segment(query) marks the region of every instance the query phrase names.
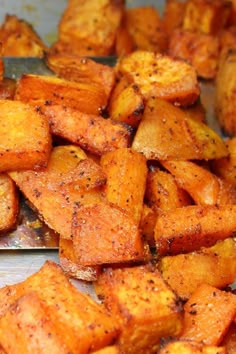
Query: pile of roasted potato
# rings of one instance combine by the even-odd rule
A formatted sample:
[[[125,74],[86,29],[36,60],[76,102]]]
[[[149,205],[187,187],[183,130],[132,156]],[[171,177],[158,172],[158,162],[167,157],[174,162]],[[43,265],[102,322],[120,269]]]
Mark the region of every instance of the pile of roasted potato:
[[[236,352],[236,296],[232,285],[236,278],[236,138],[232,128],[230,138],[224,139],[207,125],[205,108],[201,101],[201,88],[198,72],[194,64],[148,46],[145,11],[151,11],[149,22],[156,10],[149,8],[142,13],[141,9],[124,10],[124,3],[115,1],[91,2],[93,22],[102,25],[106,16],[112,11],[105,31],[97,31],[90,39],[91,54],[108,55],[120,32],[127,39],[125,20],[143,26],[144,32],[130,30],[130,37],[137,35],[135,48],[140,50],[123,51],[113,68],[71,50],[77,48],[76,41],[69,41],[69,30],[84,36],[80,48],[86,48],[87,42],[89,2],[70,1],[60,23],[61,36],[57,44],[45,53],[44,61],[55,75],[24,74],[15,82],[4,79],[4,65],[1,66],[0,105],[0,167],[1,171],[0,228],[2,232],[15,228],[18,222],[19,194],[23,195],[42,220],[59,235],[59,255],[60,265],[47,261],[39,271],[20,283],[0,288],[0,352],[5,353],[172,353],[192,353],[231,354]],[[168,42],[175,28],[196,32],[198,28],[218,28],[233,20],[232,4],[220,6],[224,2],[188,0],[187,2],[168,1],[162,22],[163,38]],[[226,108],[233,107],[233,64],[234,52],[230,51],[221,56],[216,87],[216,108],[222,115]],[[69,282],[70,277],[93,284],[98,300],[94,301],[90,296],[80,292]],[[80,6],[83,15],[81,21],[74,22],[70,13]],[[201,25],[202,16],[197,16],[196,10],[203,12],[202,6],[208,6],[207,16]],[[175,7],[186,17],[173,17]],[[75,23],[80,27],[80,31],[72,30]],[[145,44],[145,48],[139,48],[138,41]],[[190,24],[187,17],[191,15],[193,19]],[[107,12],[98,12],[102,6]],[[224,10],[224,16],[218,16]]]

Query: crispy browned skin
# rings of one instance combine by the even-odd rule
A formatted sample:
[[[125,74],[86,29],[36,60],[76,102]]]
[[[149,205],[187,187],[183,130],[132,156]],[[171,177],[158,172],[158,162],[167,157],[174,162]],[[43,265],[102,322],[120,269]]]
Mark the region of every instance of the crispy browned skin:
[[[30,105],[18,101],[6,100],[0,100],[0,139],[1,143],[0,152],[0,170],[2,171],[30,169],[38,169],[46,167],[51,149],[51,136],[49,131],[49,127],[47,119],[36,112],[34,110]]]
[[[230,324],[234,319],[236,312],[236,296],[229,292],[226,292],[206,284],[203,284],[198,287],[184,306],[184,311],[185,309],[183,331],[181,335],[181,338],[189,340],[196,340],[208,345],[219,345]],[[212,308],[217,309],[217,311],[213,311]]]
[[[52,134],[63,138],[97,155],[101,155],[107,152],[112,151],[118,148],[128,147],[130,145],[131,135],[131,131],[130,127],[121,123],[109,119],[105,119],[100,116],[96,115],[87,114],[74,109],[67,108],[62,105],[46,105],[44,106],[39,106],[38,109],[45,114],[49,121],[50,127]]]
[[[86,266],[101,264],[121,263],[135,261],[143,261],[146,255],[143,241],[142,241],[137,224],[133,218],[124,210],[107,202],[100,202],[77,208],[74,213],[72,228],[72,236],[75,255],[79,264]]]
[[[172,57],[185,60],[192,64],[196,70],[199,77],[206,79],[212,79],[216,76],[219,53],[219,40],[216,36],[194,32],[189,31],[181,29],[177,29],[173,31],[171,36],[169,45],[168,52]]]
[[[24,102],[26,102],[34,106],[62,104],[66,109],[68,107],[77,109],[82,112],[90,114],[99,115],[106,106],[107,102],[107,96],[101,86],[93,82],[75,82],[51,76],[47,76],[32,74],[25,74],[19,79],[15,95],[15,99]]]
[[[202,247],[209,247],[215,244],[217,241],[225,239],[232,236],[236,228],[236,205],[209,206],[199,206],[193,205],[163,212],[158,215],[157,222],[155,228],[155,236],[157,251],[160,256],[169,254],[173,255],[181,253],[185,253],[200,249]]]
[[[72,218],[75,206],[93,202],[101,201],[102,187],[106,180],[104,174],[99,167],[94,169],[95,162],[91,160],[86,161],[86,155],[79,147],[68,145],[54,148],[51,154],[47,168],[37,173],[33,171],[12,172],[11,176],[17,185],[47,224],[64,238],[71,239],[71,228]],[[94,177],[90,180],[89,169]],[[98,173],[96,178],[96,170]]]
[[[223,28],[227,22],[230,12],[232,4],[228,1],[222,0],[187,0],[184,18],[183,23],[183,28],[187,30],[200,32],[208,34],[216,34],[220,32]]]
[[[91,59],[67,53],[59,54],[54,54],[49,52],[46,58],[46,62],[50,69],[54,72],[60,77],[69,80],[77,82],[84,82],[89,83],[93,82],[99,84],[104,90],[107,96],[109,96],[113,87],[115,83],[115,74],[113,68],[107,65],[101,64]]]
[[[107,0],[104,1],[100,0],[82,1],[84,0],[70,0],[63,14],[59,24],[59,41],[54,45],[53,49],[60,52],[65,51],[78,55],[95,56],[108,55],[112,53],[116,35],[116,32],[120,24],[123,15],[124,7],[123,1]]]
[[[143,51],[139,50],[132,53],[119,60],[116,66],[116,69],[119,75],[126,76],[139,87],[141,93],[145,99],[149,99],[151,97],[158,97],[170,101],[179,105],[186,106],[193,104],[197,99],[200,92],[195,69],[190,65],[182,61],[173,59],[169,56],[154,53],[154,52]]]
[[[181,307],[176,303],[177,299],[175,295],[163,280],[158,270],[148,266],[135,267],[115,269],[107,269],[99,278],[95,285],[95,289],[97,293],[103,300],[105,305],[121,325],[121,334],[119,338],[118,343],[121,352],[126,353],[156,353],[159,346],[160,338],[167,336],[179,336],[182,325],[182,318]]]
[[[222,138],[206,125],[196,120],[191,119],[184,111],[179,108],[174,106],[170,103],[158,98],[152,98],[147,101],[142,119],[140,123],[132,143],[132,148],[144,154],[147,159],[168,160],[204,159],[206,160],[223,157],[229,154]]]
[[[229,51],[226,57],[221,64],[216,78],[216,84],[215,105],[216,115],[223,130],[230,136],[234,136],[236,133],[236,108],[235,104],[236,84],[236,78],[234,74],[236,66],[236,50],[231,50],[233,51]]]
[[[141,217],[143,205],[143,202],[146,185],[147,170],[146,159],[143,155],[127,148],[122,148],[103,155],[101,159],[101,165],[107,176],[107,181],[105,189],[106,197],[108,201],[124,209],[133,216],[134,220],[139,224]]]
[[[48,50],[46,46],[42,41],[31,25],[27,21],[20,19],[14,15],[6,15],[5,19],[0,29],[0,41],[3,46],[3,56],[39,57],[43,57],[45,52]]]
[[[18,212],[19,210],[19,202],[16,187],[13,181],[8,175],[1,173],[0,176],[0,197],[1,195],[0,202],[0,231],[6,231],[11,229],[16,226]]]
[[[167,36],[163,28],[162,22],[157,9],[153,6],[137,6],[132,8],[126,9],[125,14],[125,24],[128,31],[133,39],[136,49],[145,50],[164,53],[167,48]]]
[[[45,306],[55,327],[66,345],[69,349],[71,353],[81,353],[85,354],[92,350],[96,350],[112,343],[118,334],[119,325],[111,317],[107,315],[103,307],[97,303],[89,296],[80,292],[73,286],[57,264],[47,260],[40,270],[22,282],[11,286],[7,286],[0,289],[0,309],[1,315],[4,315],[12,304],[21,297],[28,294],[32,291],[36,293]]]
[[[161,272],[164,279],[182,300],[187,300],[200,284],[206,283],[221,289],[234,282],[236,270],[236,241],[232,238],[228,238],[218,242],[213,246],[209,248],[203,248],[198,251],[185,254],[179,254],[175,256],[165,256],[160,259],[158,267]]]

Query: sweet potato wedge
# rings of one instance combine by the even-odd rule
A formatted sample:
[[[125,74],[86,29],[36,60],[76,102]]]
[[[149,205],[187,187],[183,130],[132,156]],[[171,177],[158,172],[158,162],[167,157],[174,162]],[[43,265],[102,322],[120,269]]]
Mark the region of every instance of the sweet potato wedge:
[[[128,30],[130,34],[134,41],[136,49],[141,50],[145,50],[155,52],[164,53],[167,49],[167,36],[163,28],[161,18],[156,7],[152,6],[137,6],[130,8],[126,8],[125,15],[125,23]]]
[[[89,282],[96,281],[99,273],[101,272],[101,270],[100,266],[94,265],[96,266],[81,266],[77,261],[75,254],[73,245],[73,241],[71,240],[60,238],[59,243],[59,256],[60,264],[64,272],[70,277],[71,277]]]
[[[183,27],[182,26],[185,12],[186,2],[185,0],[184,2],[177,0],[166,0],[162,19],[164,31],[168,34],[169,39],[173,31],[177,28]]]
[[[169,172],[163,171],[159,169],[153,170],[148,172],[146,187],[145,199],[149,206],[151,206],[155,210],[161,209],[166,210],[173,209],[184,206],[192,204],[192,201],[188,193],[183,189],[178,186],[174,178]]]
[[[19,208],[19,203],[18,196],[15,185],[11,178],[6,174],[1,173],[3,174],[0,174],[0,232],[10,230],[16,225]]]
[[[181,254],[174,256],[165,256],[160,259],[158,266],[158,268],[161,272],[164,279],[181,299],[187,300],[197,288],[201,284],[206,283],[212,286],[222,289],[233,283],[236,277],[236,241],[232,238],[228,238],[222,241],[219,241],[213,246],[209,248],[201,248],[200,250],[185,254]]]
[[[1,142],[0,153],[0,171],[32,169],[40,169],[46,166],[47,164],[51,148],[51,139],[48,122],[44,117],[35,112],[31,106],[25,103],[9,100],[0,100],[0,138]]]
[[[96,294],[103,299],[104,304],[109,310],[111,314],[121,325],[121,333],[118,340],[118,345],[121,352],[140,353],[156,353],[158,348],[161,337],[179,335],[182,327],[182,316],[181,307],[177,302],[176,296],[163,280],[159,272],[151,267],[147,266],[138,266],[138,267],[114,269],[107,269],[99,278],[95,285]]]
[[[90,177],[87,172],[88,166],[84,162],[86,155],[79,147],[68,145],[54,148],[51,154],[48,166],[45,170],[37,173],[33,171],[11,172],[11,177],[16,183],[19,188],[48,225],[63,237],[69,239],[71,238],[71,228],[73,212],[76,205],[83,205],[88,203],[100,201],[102,197],[102,185],[105,181],[103,172],[100,176],[102,177],[101,183],[96,178],[89,181]],[[81,169],[81,162],[83,168]]]
[[[196,341],[180,340],[172,340],[165,343],[164,343],[158,353],[161,354],[180,354],[178,353],[187,354],[227,354],[227,353],[226,349],[222,346],[221,347],[217,346],[211,346],[205,345]]]
[[[15,95],[15,99],[23,102],[27,102],[33,106],[48,105],[52,105],[61,104],[65,107],[74,108],[85,113],[99,115],[106,106],[107,102],[107,97],[103,88],[96,83],[89,82],[75,82],[51,76],[45,76],[33,74],[25,74],[19,79]]]
[[[189,161],[161,161],[162,165],[174,176],[179,187],[187,191],[197,205],[219,205],[236,204],[236,190],[235,188],[219,178],[208,170],[200,166],[193,162]]]
[[[152,98],[147,101],[142,119],[135,135],[132,145],[133,149],[144,154],[147,159],[170,160],[202,159],[206,160],[223,157],[229,154],[222,138],[206,125],[190,118],[179,108],[174,106],[170,103],[158,98]]]
[[[43,42],[30,24],[26,21],[17,17],[16,15],[11,15],[7,14],[0,28],[0,41],[3,46],[3,56],[32,57],[43,57],[45,52],[47,52],[48,48]]]
[[[80,265],[89,266],[110,263],[120,263],[144,260],[146,255],[144,244],[141,238],[137,224],[131,216],[127,212],[120,208],[107,202],[98,203],[80,207],[74,211],[72,227],[72,235],[74,251],[77,261]]]
[[[186,106],[193,104],[198,97],[200,92],[195,69],[189,64],[179,60],[176,60],[168,56],[146,51],[138,50],[118,60],[116,67],[118,74],[127,76],[130,80],[140,88],[141,93],[146,100],[152,97],[159,97],[179,105]]]
[[[134,219],[138,225],[140,221],[142,212],[144,196],[146,184],[147,171],[146,158],[141,154],[129,149],[124,148],[122,149],[118,149],[112,152],[105,154],[101,157],[101,165],[105,172],[107,177],[107,182],[105,188],[106,197],[108,201],[126,210]]]
[[[43,303],[50,314],[50,318],[56,327],[60,335],[64,342],[72,353],[88,353],[88,351],[94,351],[112,343],[118,334],[119,327],[111,317],[107,315],[103,307],[92,300],[90,296],[80,292],[72,285],[59,266],[55,263],[48,261],[38,271],[21,283],[5,287],[0,289],[0,308],[1,316],[5,315],[11,305],[21,297],[30,293],[35,292]]]
[[[97,115],[86,114],[77,110],[78,109],[67,108],[62,105],[46,105],[38,107],[39,111],[43,113],[48,119],[52,134],[63,138],[73,143],[78,145],[94,154],[101,155],[107,152],[112,151],[118,148],[127,147],[130,145],[131,135],[131,130],[129,126],[114,121],[110,119],[105,119]]]
[[[224,0],[213,0],[215,1],[207,0],[187,0],[184,18],[183,23],[183,28],[187,30],[200,32],[208,34],[216,34],[220,32],[224,27],[227,22],[230,12],[232,3]]]
[[[33,353],[37,354],[49,352],[57,354],[68,354],[69,348],[65,343],[60,333],[57,328],[57,323],[51,320],[49,312],[44,303],[35,292],[29,292],[14,302],[0,319],[0,343],[3,349],[8,353],[16,354],[23,353],[28,354]]]
[[[113,68],[107,65],[102,64],[95,61],[91,59],[66,53],[60,54],[54,54],[49,52],[46,57],[46,63],[48,67],[60,77],[70,81],[92,83],[90,82],[94,82],[101,85],[108,98],[115,83],[115,74]]]
[[[218,345],[227,331],[236,313],[236,296],[231,293],[220,290],[204,283],[203,285],[199,286],[184,306],[184,321],[183,330],[180,337],[187,340],[195,340],[203,343],[207,345]]]
[[[163,212],[158,215],[154,236],[155,236],[157,250],[159,255],[172,255],[181,253],[185,253],[197,250],[203,247],[209,247],[214,245],[218,240],[222,240],[233,235],[236,229],[236,220],[235,216],[236,212],[236,205],[209,206],[199,206],[193,205]]]

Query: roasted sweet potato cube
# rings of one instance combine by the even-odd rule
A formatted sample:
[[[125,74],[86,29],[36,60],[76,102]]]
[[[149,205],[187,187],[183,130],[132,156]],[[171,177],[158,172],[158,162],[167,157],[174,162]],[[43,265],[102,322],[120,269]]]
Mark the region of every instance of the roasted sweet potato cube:
[[[198,76],[205,79],[212,79],[216,76],[219,53],[219,40],[216,36],[200,33],[195,32],[187,31],[183,29],[176,29],[171,36],[168,50],[168,54],[175,58],[186,60],[187,62],[191,63],[196,70]]]
[[[118,57],[129,54],[135,50],[136,48],[136,44],[135,46],[134,40],[129,31],[124,20],[123,20],[120,25],[116,32],[115,47],[114,51],[116,56]]]
[[[161,337],[179,335],[182,327],[182,312],[176,296],[163,280],[159,272],[151,267],[147,266],[137,266],[131,268],[109,269],[102,273],[95,285],[95,289],[99,297],[101,297],[105,305],[121,325],[121,333],[118,341],[119,347],[121,352],[140,353],[155,353],[157,351]]]
[[[141,119],[144,108],[144,101],[138,86],[133,84],[124,88],[121,92],[117,93],[116,88],[113,92],[110,98],[108,109],[109,115],[113,120],[123,122],[128,124],[134,127],[137,127]]]
[[[2,316],[6,313],[11,305],[21,297],[33,291],[37,294],[44,304],[50,316],[51,321],[54,323],[61,337],[69,349],[73,353],[86,353],[90,351],[94,351],[108,345],[112,344],[118,334],[119,326],[111,316],[108,316],[104,308],[93,300],[90,296],[80,292],[72,285],[59,266],[55,263],[47,261],[40,270],[22,282],[14,285],[4,287],[0,289],[0,311]]]
[[[18,195],[16,189],[16,187],[12,179],[6,174],[1,173],[3,174],[0,174],[0,231],[6,231],[11,229],[16,225],[18,212],[19,210],[19,204]]]
[[[162,354],[180,354],[178,353],[185,354],[227,354],[226,350],[224,347],[212,346],[205,345],[196,341],[178,340],[173,340],[169,341],[166,341],[162,346],[159,352],[157,353]]]
[[[116,65],[116,69],[119,75],[125,75],[135,84],[140,88],[141,93],[145,99],[152,97],[159,97],[177,104],[185,106],[193,104],[199,96],[199,85],[197,81],[196,71],[191,65],[182,61],[174,59],[169,56],[158,54],[151,52],[138,50],[120,59]]]
[[[48,225],[63,237],[69,239],[71,238],[71,226],[74,209],[76,205],[82,205],[99,201],[102,199],[102,183],[105,183],[104,173],[100,174],[101,170],[98,168],[99,173],[98,176],[102,177],[102,180],[94,178],[89,182],[88,167],[85,160],[86,154],[77,146],[66,145],[53,148],[49,161],[48,166],[45,170],[36,173],[32,171],[12,172],[10,175],[22,192]]]
[[[27,102],[33,106],[61,104],[65,107],[74,108],[86,113],[91,114],[99,115],[105,107],[107,103],[107,96],[103,88],[99,84],[92,82],[75,82],[51,76],[45,76],[33,74],[24,74],[19,80],[17,86],[15,97],[15,99],[23,102]]]
[[[179,187],[187,191],[191,196],[196,204],[203,205],[209,205],[236,204],[236,189],[228,184],[224,181],[220,179],[208,170],[191,161],[173,161],[161,161],[162,165],[174,176]]]
[[[117,30],[120,24],[123,14],[124,6],[122,1],[107,0],[103,1],[93,0],[89,2],[71,0],[68,3],[59,23],[59,42],[64,43],[68,45],[68,52],[79,55],[94,56],[103,56],[112,54],[114,44]]]
[[[169,172],[163,171],[159,169],[157,169],[148,172],[146,187],[145,198],[148,204],[149,205],[156,210],[161,209],[165,210],[174,209],[178,207],[181,207],[192,204],[192,200],[186,191],[178,186],[174,178]]]
[[[158,215],[154,236],[155,236],[157,250],[159,255],[172,255],[181,253],[185,253],[197,250],[203,247],[209,247],[214,245],[218,240],[222,240],[233,235],[236,228],[236,205],[209,206],[199,206],[193,205],[181,208],[177,208],[173,210],[164,211]]]
[[[236,136],[235,138],[229,139],[226,140],[226,146],[229,152],[229,156],[224,158],[214,160],[211,162],[211,166],[215,174],[219,176],[233,185],[236,186]]]
[[[203,343],[207,345],[218,345],[227,331],[236,314],[236,296],[229,292],[226,292],[206,284],[203,284],[198,287],[184,306],[184,323],[183,330],[181,334],[181,338],[189,340],[195,340]]]
[[[157,212],[152,209],[145,204],[144,203],[139,228],[140,226],[141,234],[142,234],[144,238],[151,247],[154,247],[155,245],[154,234],[154,230],[157,218]]]
[[[100,85],[104,90],[108,98],[115,82],[115,74],[113,68],[107,65],[102,64],[95,61],[91,59],[79,56],[69,54],[69,53],[58,54],[48,53],[46,60],[48,67],[60,77],[70,81],[92,83],[90,82],[94,82]]]
[[[146,185],[147,170],[146,159],[143,155],[131,149],[118,149],[112,152],[105,154],[101,157],[101,165],[107,176],[107,181],[105,189],[106,197],[108,201],[126,210],[134,219],[138,225],[141,218],[144,196]]]
[[[167,36],[163,28],[162,22],[159,14],[157,9],[153,6],[136,6],[132,8],[126,8],[125,15],[125,22],[126,26],[134,41],[135,45],[137,49],[164,53],[167,48]]]
[[[1,142],[0,153],[0,171],[31,169],[39,169],[45,167],[47,164],[51,148],[51,137],[49,131],[48,121],[42,116],[35,112],[32,107],[25,103],[9,100],[0,100],[0,138]]]
[[[49,352],[57,354],[65,354],[69,352],[69,349],[65,343],[60,333],[57,328],[57,323],[51,320],[49,311],[48,310],[44,303],[35,292],[28,292],[27,294],[21,297],[14,302],[0,319],[0,346],[8,353],[16,354],[23,353],[32,353],[39,354],[43,352]]]
[[[146,255],[144,244],[141,238],[137,224],[133,218],[124,210],[106,202],[98,203],[80,207],[74,211],[72,227],[72,236],[75,255],[78,263],[85,266],[91,266],[108,263],[120,263],[144,260]]]
[[[78,145],[94,154],[100,155],[118,148],[127,147],[130,145],[131,135],[131,131],[130,127],[121,123],[109,119],[105,119],[100,116],[88,114],[78,111],[77,109],[67,108],[62,105],[51,105],[49,106],[45,105],[38,108],[48,118],[52,134],[63,138],[73,143]]]
[[[187,30],[200,32],[210,34],[216,34],[223,29],[228,19],[230,12],[232,6],[230,2],[226,0],[191,0],[187,0],[183,24],[183,28]]]
[[[174,256],[165,256],[160,259],[158,266],[158,268],[161,272],[163,277],[180,298],[187,300],[200,284],[206,283],[222,289],[234,282],[236,275],[236,243],[233,238],[227,238],[226,240],[220,241],[210,248],[203,248],[198,251],[185,254],[181,254]]]
[[[182,27],[184,15],[185,13],[186,1],[184,2],[177,0],[166,0],[165,3],[164,11],[162,20],[163,24],[164,31],[168,34],[168,37],[170,37],[174,29]]]
[[[158,98],[152,98],[147,101],[142,119],[135,135],[132,145],[133,149],[142,153],[149,159],[168,160],[205,159],[205,160],[223,157],[228,155],[228,151],[222,138],[205,124],[189,118],[180,108],[174,106],[170,103]]]
[[[97,280],[98,275],[101,271],[100,266],[94,265],[96,266],[82,266],[78,263],[74,252],[73,241],[71,240],[64,239],[61,237],[59,241],[59,256],[60,264],[64,272],[70,277],[72,277],[81,280],[87,281],[89,282]]]
[[[45,53],[48,49],[33,28],[26,20],[20,19],[16,16],[7,14],[0,28],[0,41],[3,46],[3,56],[32,57],[43,57]]]

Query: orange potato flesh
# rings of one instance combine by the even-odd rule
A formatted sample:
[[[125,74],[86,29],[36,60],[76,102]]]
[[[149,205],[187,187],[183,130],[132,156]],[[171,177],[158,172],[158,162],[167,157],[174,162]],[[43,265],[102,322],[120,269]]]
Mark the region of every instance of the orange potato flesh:
[[[19,208],[19,202],[15,184],[9,176],[5,174],[0,174],[0,231],[6,231],[14,228],[16,224]]]

